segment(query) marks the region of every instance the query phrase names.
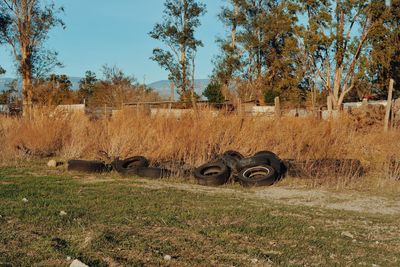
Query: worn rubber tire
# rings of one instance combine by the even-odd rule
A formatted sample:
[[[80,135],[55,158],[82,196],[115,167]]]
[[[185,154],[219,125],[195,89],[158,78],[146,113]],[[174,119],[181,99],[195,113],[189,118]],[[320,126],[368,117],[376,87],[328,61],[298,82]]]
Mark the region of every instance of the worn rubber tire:
[[[248,187],[265,186],[269,186],[275,183],[278,178],[278,174],[272,166],[264,164],[252,164],[254,165],[249,165],[242,169],[238,175],[238,181],[244,186]]]
[[[244,158],[238,161],[237,166],[237,171],[239,172],[245,168],[249,166],[257,165],[270,165],[270,160],[267,158],[261,155],[257,155],[259,156],[255,156]]]
[[[225,184],[228,180],[230,176],[230,171],[228,167],[221,161],[218,161],[210,163],[204,164],[194,170],[194,176],[197,180],[200,185],[211,186],[217,186]]]
[[[255,157],[263,157],[269,160],[269,165],[273,167],[276,171],[279,177],[280,178],[285,175],[287,171],[287,167],[281,159],[274,153],[270,151],[260,151],[254,154]]]
[[[136,175],[140,177],[147,178],[156,179],[165,178],[169,176],[170,176],[170,171],[166,170],[166,169],[151,167],[140,167],[136,169],[138,170],[137,171]]]
[[[240,160],[244,158],[244,156],[243,155],[236,151],[230,150],[231,151],[227,151],[222,154],[221,159],[225,165],[227,165],[231,170],[231,171],[236,173],[237,171],[237,165],[239,161]]]
[[[137,169],[142,167],[146,167],[150,166],[148,161],[145,157],[139,156],[134,156],[136,157],[131,157],[124,160],[115,159],[112,164],[114,170],[116,170],[120,175],[127,176],[132,176],[137,174]]]
[[[244,158],[244,156],[240,153],[237,151],[231,150],[227,150],[229,151],[225,151],[222,155],[222,156],[226,156],[227,155],[233,158],[237,161],[238,161]]]
[[[110,165],[106,165],[104,162],[100,161],[96,161],[78,160],[69,160],[68,163],[68,170],[71,171],[75,171],[91,173],[99,173],[108,172],[112,169]]]
[[[275,153],[271,151],[263,150],[264,151],[259,151],[254,154],[254,156],[263,155],[270,155],[276,157],[278,157]]]

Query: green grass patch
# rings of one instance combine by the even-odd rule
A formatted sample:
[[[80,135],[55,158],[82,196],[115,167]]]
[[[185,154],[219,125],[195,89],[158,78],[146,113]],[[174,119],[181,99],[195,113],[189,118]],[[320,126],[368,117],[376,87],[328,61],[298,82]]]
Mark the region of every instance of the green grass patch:
[[[317,208],[283,205],[265,201],[219,193],[209,194],[198,192],[179,190],[167,187],[158,189],[149,187],[143,180],[123,179],[105,175],[86,177],[60,171],[50,174],[43,170],[10,167],[0,169],[0,265],[25,266],[41,265],[52,266],[68,265],[67,257],[77,258],[91,266],[107,266],[111,265],[136,266],[168,265],[175,266],[246,266],[250,265],[297,266],[311,265],[332,266],[400,266],[400,237],[399,216],[387,216],[329,210]],[[171,255],[172,261],[164,261],[164,255]],[[353,238],[343,235],[342,232],[350,232]],[[66,211],[66,216],[60,216],[60,211]],[[23,197],[29,202],[22,202]]]

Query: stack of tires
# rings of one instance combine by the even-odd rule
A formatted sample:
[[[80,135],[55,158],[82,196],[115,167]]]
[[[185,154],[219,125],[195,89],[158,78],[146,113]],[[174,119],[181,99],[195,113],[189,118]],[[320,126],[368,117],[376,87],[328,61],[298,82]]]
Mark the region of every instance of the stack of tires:
[[[149,167],[149,161],[144,157],[140,156],[136,156],[121,160],[118,158],[114,160],[111,164],[106,164],[105,162],[99,161],[72,160],[68,161],[68,170],[73,171],[85,172],[92,173],[100,173],[109,172],[113,170],[117,172],[122,176],[136,176],[155,179],[162,178],[169,176],[170,172],[168,170],[161,168]]]
[[[260,151],[249,157],[245,157],[237,151],[227,151],[220,156],[217,160],[203,165],[195,169],[194,175],[199,184],[209,186],[216,186],[225,184],[230,180],[239,182],[242,185],[247,187],[262,186],[268,186],[273,184],[282,178],[286,174],[287,169],[280,158],[274,153],[270,151]]]

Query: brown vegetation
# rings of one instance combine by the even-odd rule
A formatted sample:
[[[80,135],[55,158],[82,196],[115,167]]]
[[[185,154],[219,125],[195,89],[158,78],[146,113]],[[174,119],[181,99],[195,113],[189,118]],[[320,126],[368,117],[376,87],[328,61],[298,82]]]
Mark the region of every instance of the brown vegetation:
[[[111,156],[125,157],[135,155],[143,155],[155,161],[177,160],[197,165],[214,158],[218,154],[231,149],[237,150],[246,155],[250,155],[259,150],[270,150],[276,152],[281,158],[301,160],[328,158],[348,158],[360,160],[366,170],[367,175],[363,178],[341,177],[334,181],[335,185],[357,184],[357,181],[373,178],[375,184],[384,185],[386,181],[398,178],[397,168],[389,168],[393,166],[398,166],[397,161],[400,157],[400,132],[396,130],[383,134],[381,126],[371,125],[361,131],[351,119],[343,118],[339,121],[322,121],[309,118],[282,118],[278,120],[263,117],[215,116],[203,112],[199,116],[186,115],[179,119],[145,115],[134,110],[125,110],[108,120],[91,120],[84,115],[63,115],[52,112],[43,112],[32,119],[0,117],[0,160],[5,161],[20,158],[54,156],[66,159],[75,158],[93,159],[97,157],[99,149],[105,151]],[[332,180],[327,179],[313,179],[319,184]]]

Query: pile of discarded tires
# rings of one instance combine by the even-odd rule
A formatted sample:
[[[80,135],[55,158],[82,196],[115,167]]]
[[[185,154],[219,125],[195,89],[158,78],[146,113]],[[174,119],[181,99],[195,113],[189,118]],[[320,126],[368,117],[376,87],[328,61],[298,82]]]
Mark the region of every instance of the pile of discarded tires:
[[[121,160],[118,158],[113,160],[109,165],[102,161],[71,160],[68,161],[68,171],[75,171],[91,173],[99,173],[110,172],[113,170],[117,172],[122,176],[134,176],[157,179],[167,177],[170,175],[170,171],[166,169],[162,168],[153,167],[149,167],[149,161],[145,157],[141,156],[136,156]]]
[[[238,182],[242,185],[247,187],[262,186],[269,186],[277,182],[286,174],[287,168],[281,159],[274,153],[270,151],[260,151],[249,157],[245,157],[237,151],[227,151],[219,157],[215,161],[204,164],[194,170],[194,175],[200,185],[215,186],[226,184],[230,181]]]

